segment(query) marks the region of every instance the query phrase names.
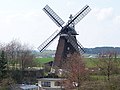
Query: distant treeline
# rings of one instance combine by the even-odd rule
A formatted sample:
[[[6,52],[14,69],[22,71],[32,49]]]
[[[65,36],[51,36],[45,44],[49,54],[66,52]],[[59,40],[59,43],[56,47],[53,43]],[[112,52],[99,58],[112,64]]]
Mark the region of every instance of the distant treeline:
[[[96,54],[109,53],[115,53],[120,54],[120,47],[96,47],[94,48],[84,48],[85,52],[85,54]],[[45,50],[45,51],[41,53],[39,52],[34,50],[33,52],[36,56],[41,57],[39,56],[44,57],[54,57],[55,53],[55,50]]]
[[[97,47],[93,48],[83,48],[85,49],[85,53],[88,54],[96,54],[105,53],[109,53],[113,52],[119,54],[120,54],[120,47]]]

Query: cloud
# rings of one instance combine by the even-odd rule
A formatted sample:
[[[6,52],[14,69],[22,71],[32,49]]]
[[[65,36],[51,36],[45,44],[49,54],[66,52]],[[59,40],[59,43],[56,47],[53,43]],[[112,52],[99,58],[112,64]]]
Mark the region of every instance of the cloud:
[[[34,37],[37,33],[34,31],[38,31],[40,30],[41,20],[43,20],[43,16],[45,16],[41,13],[36,11],[32,12],[34,11],[28,11],[24,12],[26,11],[18,12],[11,12],[13,11],[9,12],[5,11],[4,12],[0,12],[1,13],[0,16],[0,28],[1,34],[0,38],[1,37],[7,37],[3,39],[3,38],[0,39],[0,41],[4,41],[3,42],[7,40],[7,41],[11,39],[12,38],[21,38],[19,39],[23,38],[25,40],[27,37],[29,41],[30,36],[34,35]],[[30,33],[29,34],[29,35],[26,34]]]
[[[120,25],[120,16],[116,16],[113,21],[115,23]]]
[[[98,21],[102,21],[112,18],[113,14],[113,8],[111,7],[108,8],[96,9],[97,8],[93,9],[93,13],[97,19]]]
[[[74,2],[71,0],[66,0],[66,6],[68,7],[72,6]]]
[[[41,20],[44,15],[38,11],[26,11],[16,12],[10,11],[12,12],[8,11],[4,12],[6,11],[2,12],[0,10],[1,15],[0,13],[0,23],[9,24],[17,23],[22,22],[28,21],[29,23],[30,20],[35,21]]]
[[[113,20],[113,24],[116,29],[120,29],[120,15],[116,16]]]

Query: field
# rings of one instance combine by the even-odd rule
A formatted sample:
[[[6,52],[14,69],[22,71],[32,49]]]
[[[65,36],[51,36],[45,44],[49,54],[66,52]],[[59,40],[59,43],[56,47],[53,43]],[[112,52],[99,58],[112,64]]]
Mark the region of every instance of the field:
[[[98,59],[96,58],[85,58],[85,60],[84,58],[85,64],[87,68],[91,68],[96,67],[96,63],[98,63]]]
[[[98,60],[97,58],[85,58],[85,61],[84,59],[86,67],[90,68],[95,67],[96,67],[96,64]],[[54,58],[36,58],[35,61],[37,64],[42,64],[47,63],[54,60]]]
[[[54,58],[36,58],[35,61],[37,64],[44,64],[54,60]]]
[[[84,61],[87,68],[92,68],[96,67],[96,65],[98,62],[98,58],[84,58]],[[42,64],[47,63],[54,60],[54,58],[36,58],[35,61],[37,64]],[[120,64],[120,58],[117,58],[117,59],[119,62]]]

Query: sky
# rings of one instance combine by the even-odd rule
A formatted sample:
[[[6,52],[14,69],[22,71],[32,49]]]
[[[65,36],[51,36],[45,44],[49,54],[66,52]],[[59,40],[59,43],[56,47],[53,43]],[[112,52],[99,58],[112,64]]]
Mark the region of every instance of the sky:
[[[67,23],[69,19],[70,14],[74,15],[83,7],[87,4],[92,9],[90,13],[83,18],[75,27],[78,34],[77,39],[84,47],[89,48],[99,47],[106,46],[119,47],[120,45],[120,8],[120,0],[0,0],[0,43],[8,43],[14,39],[16,39],[22,42],[22,43],[26,43],[35,48],[33,49],[37,49],[38,46],[48,38],[51,34],[57,30],[58,30],[62,29],[56,25],[44,12],[42,9],[44,8],[46,4],[50,6],[58,15],[61,18]],[[55,50],[57,45],[58,39],[56,39],[50,46],[48,49],[51,49]]]

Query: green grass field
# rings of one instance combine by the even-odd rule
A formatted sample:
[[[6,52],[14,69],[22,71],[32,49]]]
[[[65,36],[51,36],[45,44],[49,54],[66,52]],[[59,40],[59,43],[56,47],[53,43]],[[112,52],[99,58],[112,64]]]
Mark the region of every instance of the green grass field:
[[[54,60],[54,58],[37,58],[36,57],[35,62],[41,64],[47,63]]]
[[[98,62],[98,58],[84,58],[85,64],[87,68],[91,68],[96,67],[96,66]],[[35,61],[37,64],[42,64],[47,63],[54,60],[54,58],[36,58]],[[120,61],[120,58],[118,58],[119,59]]]
[[[96,62],[97,64],[98,59],[94,58],[85,58],[85,61],[84,59],[86,66],[87,67],[89,68],[96,67]],[[54,60],[54,58],[36,58],[35,61],[37,64],[42,64],[47,63]]]
[[[86,58],[84,59],[86,67],[91,68],[96,67],[97,62],[98,64],[98,59],[96,58]]]

